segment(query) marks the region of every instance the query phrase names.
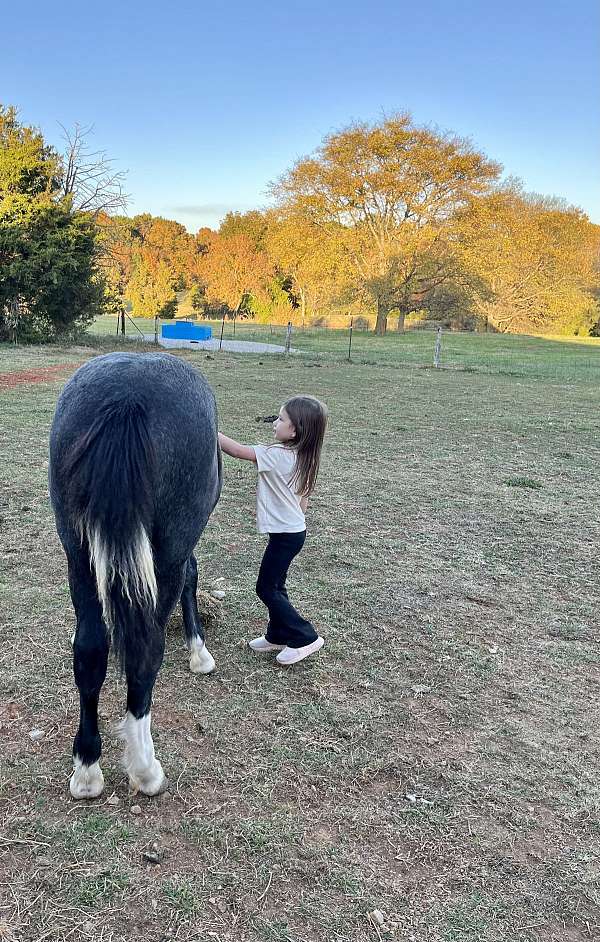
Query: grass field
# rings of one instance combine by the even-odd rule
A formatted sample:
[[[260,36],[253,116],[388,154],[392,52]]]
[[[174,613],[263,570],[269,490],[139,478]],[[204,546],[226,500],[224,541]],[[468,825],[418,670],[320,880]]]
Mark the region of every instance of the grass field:
[[[76,365],[112,345],[111,337],[69,349],[0,347],[1,454],[0,663],[0,940],[117,942],[126,939],[232,942],[587,942],[600,937],[600,776],[598,567],[600,464],[600,351],[598,346],[520,338],[447,336],[444,342],[468,371],[420,369],[432,335],[365,340],[353,363],[344,362],[346,337],[308,335],[299,357],[185,353],[214,385],[224,432],[248,442],[270,440],[270,427],[261,422],[293,391],[310,391],[329,403],[331,420],[318,488],[309,510],[309,540],[290,577],[290,593],[327,639],[322,653],[288,672],[251,654],[244,641],[263,630],[264,612],[253,591],[263,540],[253,531],[253,468],[226,458],[224,494],[197,549],[203,589],[225,586],[227,594],[207,638],[219,670],[208,678],[189,675],[178,617],[173,618],[153,709],[155,749],[170,779],[170,789],[157,800],[129,794],[110,727],[123,708],[124,690],[110,670],[101,701],[106,791],[97,802],[74,803],[69,796],[70,751],[78,717],[69,642],[73,624],[65,567],[47,496],[47,438],[58,392]],[[527,372],[496,368],[509,353],[512,363],[529,363]]]
[[[491,333],[474,334],[443,332],[441,366],[451,369],[505,374],[509,376],[600,385],[600,338],[545,338]],[[401,335],[392,330],[382,339],[369,331],[353,330],[351,357],[356,363],[411,367],[432,367],[435,342],[435,330],[413,330]],[[348,357],[349,331],[293,328],[292,345],[301,354],[315,354],[342,359]],[[235,339],[269,342],[281,345],[285,340],[286,327],[279,325],[271,326],[242,321],[235,325]],[[90,336],[115,339],[117,322],[114,317],[98,318],[89,330]],[[151,319],[126,320],[127,337],[140,339],[140,334],[154,334],[154,323]],[[234,339],[234,327],[232,322],[225,321],[224,339]],[[221,322],[198,322],[211,325],[215,339],[220,337]]]

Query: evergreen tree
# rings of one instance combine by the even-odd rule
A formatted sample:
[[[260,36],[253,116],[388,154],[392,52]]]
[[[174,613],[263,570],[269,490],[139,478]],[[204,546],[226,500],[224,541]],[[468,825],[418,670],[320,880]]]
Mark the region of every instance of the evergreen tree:
[[[62,166],[59,155],[45,143],[39,130],[19,124],[15,109],[0,107],[0,341],[15,337],[21,340],[54,338],[81,329],[101,310],[103,294],[102,280],[97,267],[96,228],[89,214],[73,212],[71,199],[60,194]]]

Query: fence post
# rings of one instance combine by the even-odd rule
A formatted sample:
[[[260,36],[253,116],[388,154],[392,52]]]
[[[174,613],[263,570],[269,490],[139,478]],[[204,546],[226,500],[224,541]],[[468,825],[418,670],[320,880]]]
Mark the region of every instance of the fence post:
[[[241,295],[240,299],[236,308],[233,315],[233,336],[235,339],[236,329],[236,321],[242,305],[246,296],[246,291],[244,290]]]
[[[20,309],[19,302],[18,300],[13,300],[9,306],[9,324],[12,330],[12,340],[14,345],[17,345],[18,341],[18,333]]]
[[[434,359],[433,363],[435,369],[440,367],[441,343],[442,328],[438,326],[434,352]]]
[[[352,344],[353,322],[353,318],[352,316],[350,322],[349,337],[348,358],[348,362],[351,362],[351,348]]]
[[[286,334],[285,347],[285,355],[288,355],[290,351],[291,339],[292,329],[292,325],[291,321],[288,321]]]

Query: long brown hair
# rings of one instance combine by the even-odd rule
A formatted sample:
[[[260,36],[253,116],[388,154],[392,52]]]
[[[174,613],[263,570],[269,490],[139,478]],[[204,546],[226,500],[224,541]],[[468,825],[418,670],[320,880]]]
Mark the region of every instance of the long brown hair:
[[[297,494],[308,496],[314,488],[318,474],[321,450],[327,422],[327,407],[315,397],[307,395],[297,395],[285,402],[283,407],[295,428],[295,437],[290,443],[297,455],[296,468],[289,483],[296,485]]]

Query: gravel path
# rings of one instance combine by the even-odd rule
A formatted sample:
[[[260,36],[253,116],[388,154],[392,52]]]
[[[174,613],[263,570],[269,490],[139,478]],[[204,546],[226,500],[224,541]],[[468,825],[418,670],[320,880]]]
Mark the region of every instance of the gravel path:
[[[222,342],[222,349],[234,352],[279,353],[285,352],[285,346],[257,342],[230,340],[224,339]],[[159,338],[158,344],[165,348],[181,348],[215,350],[219,350],[219,340],[214,338],[203,341],[192,341],[175,339]],[[145,341],[154,342],[154,334],[144,334]]]

